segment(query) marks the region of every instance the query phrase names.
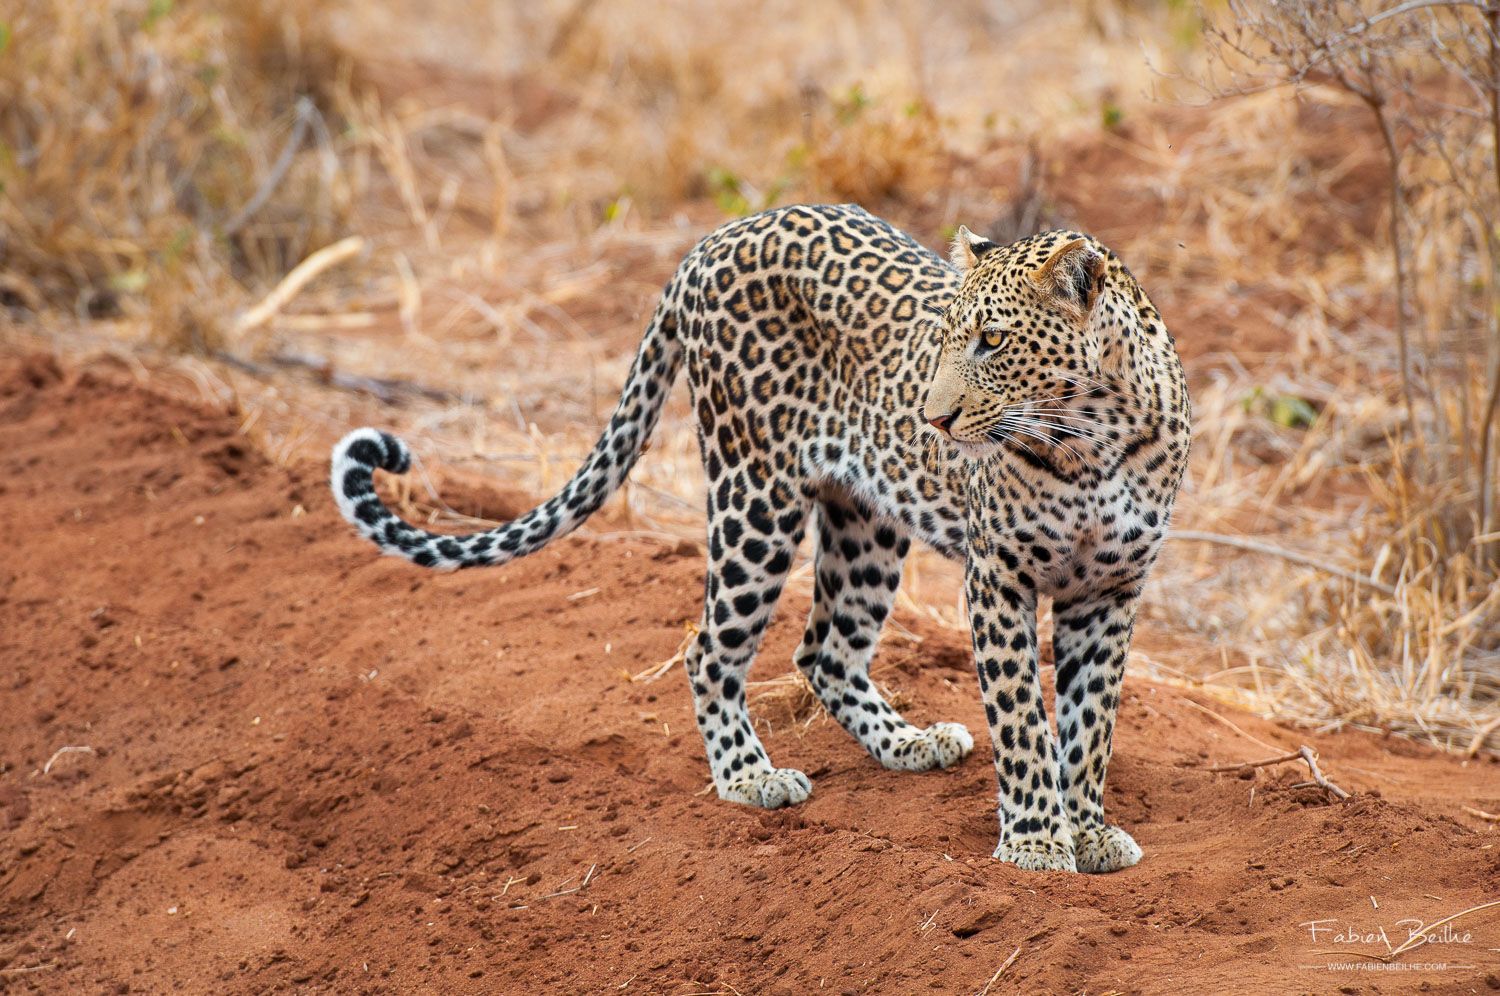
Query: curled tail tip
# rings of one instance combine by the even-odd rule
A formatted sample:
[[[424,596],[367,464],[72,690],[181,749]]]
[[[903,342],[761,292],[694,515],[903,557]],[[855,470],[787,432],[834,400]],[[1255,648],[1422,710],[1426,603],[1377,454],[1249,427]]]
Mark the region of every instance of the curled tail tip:
[[[382,469],[399,475],[410,469],[411,458],[409,449],[401,440],[389,433],[365,426],[348,433],[334,448],[331,461],[335,467],[346,461],[371,469]]]

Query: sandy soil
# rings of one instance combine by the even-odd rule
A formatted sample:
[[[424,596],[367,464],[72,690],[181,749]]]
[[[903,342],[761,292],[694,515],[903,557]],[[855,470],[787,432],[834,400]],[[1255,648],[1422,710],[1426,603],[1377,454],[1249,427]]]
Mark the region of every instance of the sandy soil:
[[[0,856],[0,989],[19,992],[980,992],[1297,992],[1472,992],[1500,988],[1500,911],[1473,912],[1397,963],[1448,963],[1446,969],[1330,971],[1329,962],[1352,962],[1406,940],[1405,917],[1428,923],[1500,896],[1500,831],[1463,808],[1500,809],[1500,765],[1364,735],[1315,736],[1245,716],[1205,697],[1135,678],[1128,682],[1107,805],[1147,851],[1140,867],[1108,877],[1027,874],[994,861],[993,775],[982,750],[953,771],[916,775],[882,771],[840,730],[773,686],[758,705],[773,757],[814,777],[813,799],[793,811],[761,813],[712,798],[681,675],[646,684],[628,678],[673,655],[700,597],[702,557],[686,544],[578,536],[507,568],[444,577],[377,556],[337,519],[318,464],[271,465],[238,432],[238,420],[106,372],[69,370],[38,356],[0,361]],[[982,737],[983,722],[962,636],[902,618],[921,641],[887,636],[881,674],[916,721],[961,720]],[[1209,773],[1207,765],[1258,758],[1311,742],[1329,774],[1356,795],[1333,806],[1290,765],[1241,775]],[[768,642],[757,678],[784,673],[807,601],[791,595]],[[525,496],[467,485],[489,514],[515,514]]]

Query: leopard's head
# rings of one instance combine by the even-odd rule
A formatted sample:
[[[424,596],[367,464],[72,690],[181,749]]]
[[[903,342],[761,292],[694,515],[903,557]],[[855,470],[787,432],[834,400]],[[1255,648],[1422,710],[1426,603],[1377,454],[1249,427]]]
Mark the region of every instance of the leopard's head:
[[[1002,247],[960,227],[949,259],[963,274],[960,290],[941,318],[942,347],[923,410],[925,420],[973,454],[989,452],[1013,435],[1025,440],[1025,426],[1039,414],[1089,391],[1101,381],[1101,345],[1094,318],[1104,283],[1105,257],[1101,246],[1091,238],[1067,231],[1050,231]]]

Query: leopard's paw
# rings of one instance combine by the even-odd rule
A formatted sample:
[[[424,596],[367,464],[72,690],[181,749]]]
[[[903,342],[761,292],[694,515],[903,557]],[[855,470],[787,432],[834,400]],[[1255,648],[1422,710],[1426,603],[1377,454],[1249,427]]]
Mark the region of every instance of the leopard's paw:
[[[1072,845],[1068,843],[1040,840],[1008,841],[1002,838],[992,857],[1011,863],[1024,870],[1033,871],[1058,871],[1075,872],[1079,870]]]
[[[885,767],[894,770],[923,771],[939,768],[949,768],[967,756],[973,748],[973,738],[964,726],[956,723],[941,722],[910,734],[904,739],[892,744],[882,761]]]
[[[781,768],[751,774],[719,787],[718,794],[723,800],[769,809],[775,809],[804,802],[811,793],[812,785],[807,776],[797,769]]]
[[[1078,872],[1107,873],[1134,866],[1143,858],[1141,849],[1129,834],[1118,826],[1093,826],[1077,831],[1074,836],[1074,847]]]

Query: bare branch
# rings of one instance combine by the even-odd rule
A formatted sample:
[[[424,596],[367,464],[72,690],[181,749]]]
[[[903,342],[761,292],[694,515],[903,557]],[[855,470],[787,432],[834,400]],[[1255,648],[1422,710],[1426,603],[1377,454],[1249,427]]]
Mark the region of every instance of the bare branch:
[[[1302,760],[1308,766],[1313,782],[1300,784],[1316,785],[1342,801],[1347,800],[1351,797],[1350,793],[1326,778],[1317,763],[1317,752],[1303,744],[1298,751],[1276,757],[1230,765],[1213,766],[1206,769],[1211,772],[1219,773],[1235,771],[1242,771]]]

